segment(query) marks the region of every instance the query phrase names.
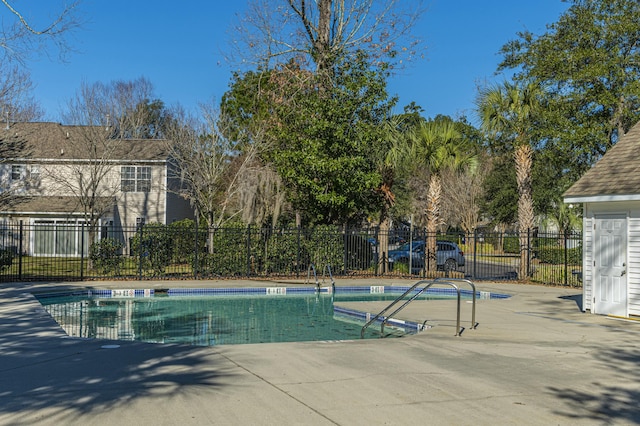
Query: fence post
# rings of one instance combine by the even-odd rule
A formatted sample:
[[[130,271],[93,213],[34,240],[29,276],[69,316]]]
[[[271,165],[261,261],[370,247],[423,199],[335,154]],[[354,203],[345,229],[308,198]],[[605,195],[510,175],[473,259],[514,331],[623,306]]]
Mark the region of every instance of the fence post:
[[[477,266],[477,248],[478,232],[477,228],[474,229],[473,238],[473,265],[471,269],[472,269],[472,278],[475,279],[477,272],[476,268]]]
[[[23,240],[24,236],[23,231],[23,222],[21,219],[19,222],[19,252],[18,257],[19,255],[18,270],[18,280],[22,282],[23,274],[23,255],[22,257],[23,249]]]
[[[142,265],[144,249],[143,238],[143,228],[144,226],[141,222],[138,228],[139,240],[139,253],[138,276],[138,280],[142,280]]]
[[[564,252],[564,286],[568,286],[568,234],[568,230],[566,229],[564,230],[563,230]]]
[[[342,233],[342,237],[343,243],[342,247],[343,249],[343,272],[345,276],[348,272],[348,238],[349,240],[348,234],[348,230],[345,224],[343,224],[340,232]],[[319,261],[319,259],[315,259],[315,261]],[[318,266],[320,265],[315,265]]]
[[[527,265],[526,263],[527,278],[532,277],[531,268],[531,229],[527,229],[527,238],[526,257]]]
[[[198,259],[198,233],[199,227],[198,218],[196,215],[194,222],[194,228],[195,226],[194,235],[195,245],[194,254],[193,269],[194,279],[198,279],[198,264],[199,266]]]
[[[374,228],[374,248],[377,260],[376,263],[375,275],[377,276],[381,273],[384,277],[388,271],[387,270],[388,261],[387,263],[387,252],[380,251],[382,247],[380,243],[380,227],[378,226]],[[387,236],[387,250],[388,248],[388,234]]]
[[[251,227],[250,223],[247,227],[247,236],[246,243],[247,253],[246,257],[247,263],[247,269],[246,273],[247,277],[250,277],[251,273],[251,250],[250,246],[251,240]]]
[[[80,258],[81,261],[80,266],[80,280],[83,281],[84,279],[84,230],[85,224],[83,221],[81,224],[81,237]]]
[[[299,224],[297,227],[297,245],[296,266],[296,278],[299,278],[301,262],[301,227]]]

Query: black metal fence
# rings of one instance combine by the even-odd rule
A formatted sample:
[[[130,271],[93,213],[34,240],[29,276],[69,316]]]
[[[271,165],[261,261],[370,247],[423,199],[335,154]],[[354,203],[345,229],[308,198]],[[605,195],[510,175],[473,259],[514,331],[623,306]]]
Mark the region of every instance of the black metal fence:
[[[335,276],[364,277],[430,277],[442,275],[464,277],[475,280],[519,280],[569,286],[581,286],[582,239],[580,234],[536,233],[517,234],[487,233],[430,235],[424,231],[392,231],[384,235],[377,228],[347,229],[327,226],[310,229],[298,228],[260,228],[249,226],[236,226],[220,228],[198,228],[191,222],[180,222],[170,225],[150,224],[132,228],[101,227],[92,229],[74,222],[41,221],[32,223],[3,223],[0,229],[0,281],[57,281],[107,279],[183,279],[250,277],[306,279],[313,267],[319,276],[330,272]],[[430,246],[436,246],[438,251],[432,255],[428,254]]]

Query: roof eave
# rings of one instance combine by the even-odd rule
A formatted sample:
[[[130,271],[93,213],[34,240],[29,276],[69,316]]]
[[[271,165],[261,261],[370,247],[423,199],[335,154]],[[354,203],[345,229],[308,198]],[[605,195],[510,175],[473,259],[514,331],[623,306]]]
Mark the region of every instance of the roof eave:
[[[564,203],[591,203],[608,202],[631,201],[640,201],[640,194],[602,194],[598,195],[570,195],[564,197]]]

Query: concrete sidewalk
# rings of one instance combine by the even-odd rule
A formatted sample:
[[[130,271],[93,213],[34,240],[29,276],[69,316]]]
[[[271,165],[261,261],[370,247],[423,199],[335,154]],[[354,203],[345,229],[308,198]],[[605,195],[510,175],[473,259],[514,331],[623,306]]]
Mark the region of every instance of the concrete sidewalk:
[[[479,327],[470,329],[470,303],[463,304],[462,325],[467,327],[459,338],[455,334],[455,306],[452,302],[414,301],[400,317],[432,324],[433,328],[413,337],[393,339],[197,347],[74,339],[68,338],[29,293],[55,288],[188,288],[283,285],[260,281],[147,281],[139,282],[94,282],[54,284],[0,284],[0,424],[5,425],[192,425],[290,425],[368,425],[623,424],[640,424],[640,346],[640,322],[616,320],[580,312],[581,290],[507,284],[477,283],[477,290],[512,294],[506,300],[478,300],[476,317]],[[407,280],[336,280],[336,285],[411,285]]]

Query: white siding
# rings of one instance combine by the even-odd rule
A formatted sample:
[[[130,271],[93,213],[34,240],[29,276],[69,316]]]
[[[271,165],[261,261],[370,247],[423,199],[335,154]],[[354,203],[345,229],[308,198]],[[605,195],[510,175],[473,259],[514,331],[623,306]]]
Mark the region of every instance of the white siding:
[[[593,265],[594,235],[593,226],[595,217],[604,214],[624,214],[627,218],[627,267],[626,271],[627,277],[628,311],[630,315],[640,315],[640,202],[634,201],[622,202],[586,203],[584,208],[583,273],[583,310],[592,310],[594,270]]]
[[[627,268],[629,315],[640,315],[640,218],[636,212],[629,220],[628,233],[628,245]]]
[[[583,236],[583,310],[592,310],[593,288],[593,224],[594,222],[592,217],[587,217],[585,213],[584,221]]]

